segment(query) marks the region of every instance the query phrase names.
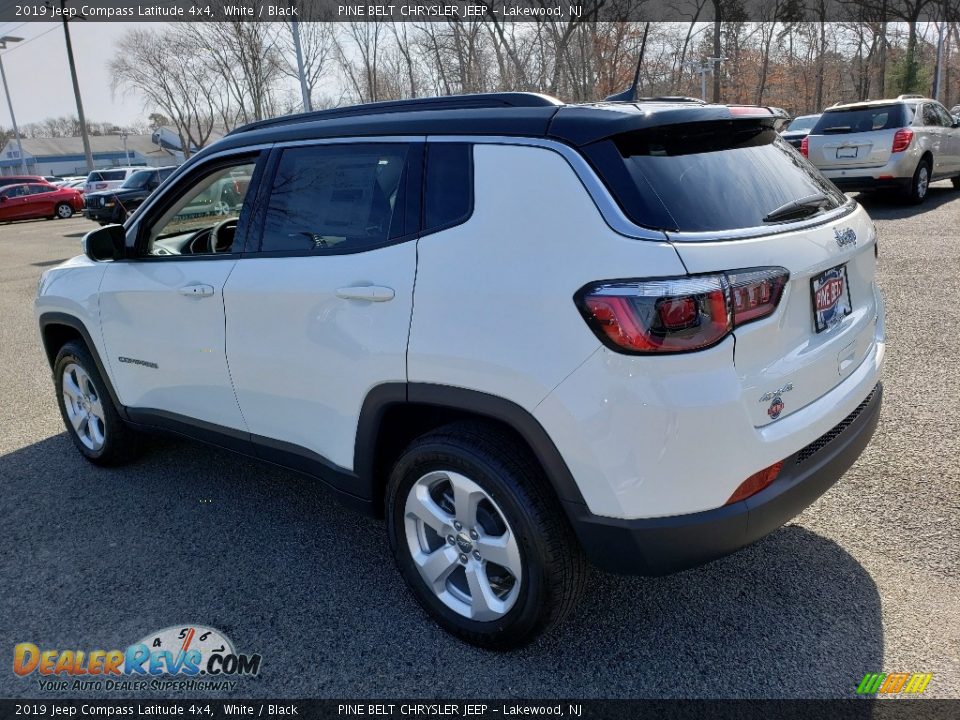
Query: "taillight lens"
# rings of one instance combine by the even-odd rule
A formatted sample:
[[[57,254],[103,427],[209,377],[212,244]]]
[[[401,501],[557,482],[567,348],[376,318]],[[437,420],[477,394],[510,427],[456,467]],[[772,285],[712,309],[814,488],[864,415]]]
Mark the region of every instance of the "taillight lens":
[[[809,157],[809,140],[806,136],[802,138],[800,147],[799,152],[805,157]]]
[[[597,283],[586,286],[575,297],[578,308],[599,339],[612,349],[630,354],[652,354],[689,352],[707,348],[718,343],[736,327],[771,314],[778,305],[790,273],[782,267],[747,269],[709,275],[659,279]]]
[[[727,505],[744,500],[754,495],[770,485],[776,478],[779,474],[783,466],[783,461],[774,464],[752,475],[740,484],[725,504]]]
[[[910,145],[914,136],[913,130],[904,128],[897,130],[894,136],[892,148],[892,152],[900,152],[906,150]]]

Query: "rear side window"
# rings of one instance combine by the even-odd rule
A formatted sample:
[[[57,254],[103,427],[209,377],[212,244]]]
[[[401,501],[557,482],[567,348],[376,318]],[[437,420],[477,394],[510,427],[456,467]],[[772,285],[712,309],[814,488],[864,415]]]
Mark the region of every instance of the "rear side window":
[[[909,124],[907,111],[902,103],[885,106],[872,106],[833,111],[827,111],[822,114],[812,134],[817,135],[827,135],[866,132],[889,129],[897,129]]]
[[[90,173],[87,178],[87,182],[98,182],[103,180],[102,173],[94,171]]]
[[[261,252],[354,252],[385,244],[391,239],[402,235],[405,221],[405,187],[408,144],[337,144],[288,149],[283,151],[273,183],[264,223]]]
[[[586,148],[588,157],[603,177],[626,214],[638,225],[667,231],[696,232],[732,230],[765,226],[767,216],[790,202],[820,194],[824,195],[818,211],[828,211],[844,204],[847,198],[826,180],[767,123],[743,120],[672,125],[623,135]]]
[[[473,194],[472,145],[464,143],[432,143],[428,145],[427,165],[425,181],[424,218],[424,233],[451,227],[466,221],[472,212]]]

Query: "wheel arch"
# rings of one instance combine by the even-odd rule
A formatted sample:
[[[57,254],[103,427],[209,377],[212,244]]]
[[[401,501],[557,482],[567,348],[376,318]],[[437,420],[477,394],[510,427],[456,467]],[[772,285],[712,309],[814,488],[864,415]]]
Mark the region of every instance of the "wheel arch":
[[[584,504],[584,499],[570,471],[555,445],[540,423],[524,408],[504,398],[465,388],[424,383],[388,383],[372,388],[362,406],[355,440],[354,471],[370,488],[374,513],[379,515],[383,512],[386,483],[393,463],[406,446],[417,437],[440,426],[461,420],[478,420],[497,426],[517,439],[541,465],[555,493],[564,506],[568,503]]]
[[[41,337],[47,359],[52,371],[60,349],[67,343],[74,340],[83,342],[94,361],[98,372],[107,388],[114,405],[118,413],[123,419],[127,419],[125,407],[120,402],[105,366],[100,357],[98,349],[84,323],[74,316],[59,312],[47,312],[39,315],[39,321]]]

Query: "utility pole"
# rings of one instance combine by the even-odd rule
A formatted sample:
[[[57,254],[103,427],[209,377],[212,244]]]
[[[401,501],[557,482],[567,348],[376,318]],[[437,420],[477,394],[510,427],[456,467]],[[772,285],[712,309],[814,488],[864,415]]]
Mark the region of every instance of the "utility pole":
[[[712,72],[716,76],[716,67],[718,63],[727,59],[726,57],[712,57],[686,63],[691,70],[700,75],[701,93],[701,99],[706,101],[706,76]]]
[[[943,62],[944,38],[944,27],[945,23],[941,20],[938,24],[938,41],[937,46],[935,72],[932,96],[935,100],[940,100],[942,82]]]
[[[76,70],[68,24],[68,18],[66,12],[61,14],[70,71],[71,75],[82,139],[88,172],[92,171],[94,167],[93,159],[82,102]],[[67,0],[60,0],[61,11],[65,10]]]
[[[28,174],[27,166],[23,151],[21,138],[16,121],[2,61],[2,57],[0,57],[0,76],[2,76],[2,80],[10,114],[23,174]],[[0,38],[0,50],[5,50],[8,43],[21,42],[22,38],[10,36],[4,36]]]
[[[301,88],[303,108],[304,112],[312,112],[312,105],[305,72],[299,27],[299,21],[297,20],[295,0],[289,0],[289,5],[293,13],[291,17],[291,31],[297,60],[299,80]]]

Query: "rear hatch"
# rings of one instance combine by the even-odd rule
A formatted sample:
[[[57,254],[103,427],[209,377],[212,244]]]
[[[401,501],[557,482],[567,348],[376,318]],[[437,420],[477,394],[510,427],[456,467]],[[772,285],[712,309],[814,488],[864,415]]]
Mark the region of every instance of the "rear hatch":
[[[867,214],[847,198],[772,130],[766,121],[737,120],[726,123],[695,123],[630,133],[585,149],[632,220],[665,231],[690,274],[711,276],[722,272],[730,283],[747,274],[730,271],[762,269],[789,275],[775,310],[767,316],[750,320],[750,310],[740,315],[745,320],[734,328],[734,362],[742,385],[745,408],[757,428],[787,416],[825,395],[858,367],[874,347],[876,318],[874,228]]]
[[[912,122],[911,111],[905,103],[893,103],[888,105],[863,105],[825,111],[808,137],[808,156],[811,162],[820,169],[859,168],[879,167],[885,165],[890,159],[896,131]]]

